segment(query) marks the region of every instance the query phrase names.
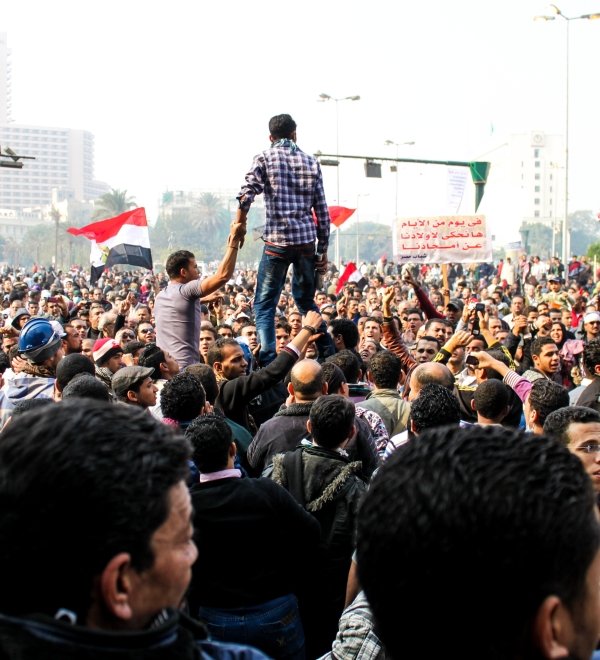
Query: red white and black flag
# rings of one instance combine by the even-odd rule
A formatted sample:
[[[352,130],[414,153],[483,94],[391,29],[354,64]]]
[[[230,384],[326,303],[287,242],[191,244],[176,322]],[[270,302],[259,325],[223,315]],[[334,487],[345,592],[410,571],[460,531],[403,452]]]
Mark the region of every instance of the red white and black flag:
[[[66,230],[73,235],[86,237],[92,242],[90,258],[92,267],[91,280],[92,285],[99,278],[104,269],[116,264],[127,264],[146,268],[152,271],[153,265],[145,209],[141,207],[115,217],[99,221],[80,228],[70,228]]]
[[[353,283],[359,290],[363,290],[367,283],[366,279],[357,268],[354,262],[349,262],[344,271],[339,278],[336,290],[336,295],[339,293],[347,282]]]

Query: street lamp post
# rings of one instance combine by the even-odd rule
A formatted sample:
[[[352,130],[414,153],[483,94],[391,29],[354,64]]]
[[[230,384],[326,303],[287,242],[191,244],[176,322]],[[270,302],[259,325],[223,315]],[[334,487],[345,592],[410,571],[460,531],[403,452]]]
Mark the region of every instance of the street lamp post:
[[[320,102],[335,101],[336,127],[336,153],[339,154],[339,101],[356,101],[360,100],[360,95],[355,95],[337,98],[331,96],[325,93],[320,93],[318,101]],[[336,266],[340,266],[339,241],[339,233],[340,229],[338,226],[335,233],[335,260]],[[340,200],[340,184],[339,163],[336,172],[336,201],[338,205],[341,205]]]
[[[600,13],[585,14],[577,16],[566,16],[557,5],[551,4],[554,15],[546,15],[536,16],[533,20],[550,21],[555,20],[557,17],[563,19],[566,25],[565,34],[565,187],[564,216],[562,228],[562,261],[565,268],[565,279],[567,279],[568,251],[568,236],[569,174],[569,121],[570,99],[569,95],[570,49],[570,22],[576,20],[593,20],[600,19]]]
[[[359,268],[360,262],[360,245],[359,222],[360,211],[359,206],[359,201],[361,197],[366,197],[370,195],[370,193],[366,193],[362,194],[357,194],[356,211],[356,247],[356,267]]]
[[[384,145],[387,146],[395,146],[396,150],[396,159],[400,158],[399,157],[399,150],[401,146],[411,146],[415,144],[415,141],[396,142],[392,140],[385,140]],[[398,165],[397,163],[392,167],[395,167],[395,214],[394,221],[398,216],[398,193],[399,189],[398,170]]]

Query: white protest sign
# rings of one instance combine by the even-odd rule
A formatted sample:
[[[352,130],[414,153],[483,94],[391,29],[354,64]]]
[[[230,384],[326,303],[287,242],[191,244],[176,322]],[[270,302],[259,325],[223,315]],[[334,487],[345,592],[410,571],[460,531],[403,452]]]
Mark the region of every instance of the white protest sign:
[[[417,217],[398,219],[394,231],[394,260],[398,263],[460,263],[487,262],[492,260],[492,252],[491,241],[488,236],[485,216],[481,215],[471,216],[451,216]]]

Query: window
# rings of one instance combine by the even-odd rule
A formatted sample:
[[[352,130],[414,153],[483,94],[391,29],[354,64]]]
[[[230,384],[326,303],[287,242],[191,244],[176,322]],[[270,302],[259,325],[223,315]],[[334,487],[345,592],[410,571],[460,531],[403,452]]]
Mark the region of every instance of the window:
[[[534,192],[539,193],[540,191],[540,186],[538,185],[536,185],[534,191]]]
[[[537,173],[535,175],[535,180],[540,180],[540,175],[541,174]]]
[[[535,148],[537,149],[534,149],[534,158],[538,159],[540,154],[540,150],[539,148]]]
[[[534,199],[534,203],[537,207],[540,203],[540,199],[539,198],[536,198]]]
[[[540,217],[540,213],[537,209],[534,213],[534,217],[538,218]]]
[[[540,166],[540,161],[538,160],[536,160],[534,164],[535,168],[539,168]]]

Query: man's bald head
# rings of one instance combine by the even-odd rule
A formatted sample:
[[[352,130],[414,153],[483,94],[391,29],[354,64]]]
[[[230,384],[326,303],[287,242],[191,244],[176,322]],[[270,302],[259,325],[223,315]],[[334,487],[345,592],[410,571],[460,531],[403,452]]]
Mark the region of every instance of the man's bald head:
[[[426,362],[415,367],[411,375],[409,400],[413,400],[417,398],[421,390],[425,385],[432,384],[437,384],[452,390],[454,386],[454,376],[446,365],[436,362]]]
[[[303,359],[295,364],[290,373],[291,385],[297,401],[315,401],[323,392],[323,384],[322,369],[320,364],[314,360],[310,359]]]

